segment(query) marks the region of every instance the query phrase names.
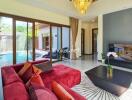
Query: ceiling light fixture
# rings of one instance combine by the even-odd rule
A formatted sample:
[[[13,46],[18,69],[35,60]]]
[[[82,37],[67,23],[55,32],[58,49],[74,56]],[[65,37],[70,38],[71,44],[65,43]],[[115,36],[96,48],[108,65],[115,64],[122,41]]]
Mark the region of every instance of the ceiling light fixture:
[[[85,14],[87,11],[89,7],[92,3],[92,2],[96,0],[69,0],[72,1],[76,9],[80,11],[79,12],[82,14]]]

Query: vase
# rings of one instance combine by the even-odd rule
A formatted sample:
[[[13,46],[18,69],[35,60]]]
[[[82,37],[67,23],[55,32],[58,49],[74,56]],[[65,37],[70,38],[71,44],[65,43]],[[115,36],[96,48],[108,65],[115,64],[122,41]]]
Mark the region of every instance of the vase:
[[[112,78],[113,74],[113,69],[111,65],[108,65],[107,68],[107,76],[108,78]]]

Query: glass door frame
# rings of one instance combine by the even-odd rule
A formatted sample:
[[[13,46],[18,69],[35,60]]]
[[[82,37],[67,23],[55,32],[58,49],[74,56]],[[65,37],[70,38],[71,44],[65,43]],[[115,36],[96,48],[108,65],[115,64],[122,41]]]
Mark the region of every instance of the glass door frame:
[[[0,15],[1,18],[6,18],[12,20],[10,22],[12,23],[10,25],[12,26],[9,28],[12,28],[10,32],[9,33],[11,32],[11,50],[12,48],[11,52],[12,52],[11,54],[12,58],[11,59],[12,61],[11,62],[9,61],[10,64],[13,64],[13,22],[13,18],[8,16]],[[1,33],[3,31],[1,30],[0,30]],[[2,28],[1,26],[0,28]],[[1,20],[1,22],[2,22],[2,21]],[[8,23],[9,23],[9,22],[8,21]],[[4,24],[5,24],[5,23],[4,22]],[[4,43],[4,45],[5,45],[5,44]],[[5,66],[5,65],[4,64],[4,66]]]
[[[63,48],[62,47],[63,47],[63,43],[62,42],[64,41],[62,40],[62,36],[64,33],[63,33],[63,29],[65,26],[56,26],[56,25],[51,25],[51,37],[52,37],[52,27],[59,27],[60,28],[60,51],[61,53],[60,53],[60,60],[57,61],[52,61],[52,55],[51,55],[51,60],[52,62],[58,62],[58,61],[62,61],[63,59],[62,57],[63,56],[62,53],[63,53]],[[70,34],[71,31],[70,27],[66,27],[66,28],[69,28],[69,33],[68,33],[69,34],[69,37],[68,38],[69,38],[69,51],[71,47],[70,47],[71,46],[71,43],[70,40],[71,40],[71,34]],[[52,54],[52,47],[51,47],[51,54]],[[52,40],[51,40],[51,46],[52,46]],[[51,38],[52,39],[52,38]]]
[[[60,51],[60,59],[55,61],[52,61],[52,55],[51,55],[51,60],[52,62],[58,62],[58,61],[62,61],[62,26],[57,26],[57,25],[51,25],[51,54],[52,54],[52,52],[53,50],[52,50],[52,46],[54,45],[52,44],[53,42],[52,42],[52,36],[54,35],[52,34],[52,27],[57,27],[57,33],[58,33],[58,28],[60,28],[60,45],[59,46],[60,46],[60,50],[59,50]],[[58,44],[57,44],[57,47],[58,47]],[[57,43],[58,43],[58,42]]]
[[[26,35],[27,33],[26,38],[28,38],[28,32],[29,34],[28,27],[29,29],[28,24],[29,23],[33,24],[32,25],[32,52],[33,50],[32,55],[32,60],[34,61],[35,60],[35,56],[33,55],[35,55],[34,48],[34,38],[35,34],[34,27],[35,29],[34,24],[34,22],[32,21],[27,20],[18,18],[13,18],[13,64],[16,64],[17,62],[16,63],[17,59],[16,54],[17,56],[16,51],[16,29],[17,25],[16,27],[16,21],[19,21],[26,22],[27,31]],[[26,40],[27,44],[27,51],[26,49],[27,53],[27,57],[26,61],[28,61],[28,40]]]
[[[35,36],[36,38],[36,33],[37,25],[36,27],[35,23],[43,24],[47,24],[48,25],[49,33],[49,39],[50,37],[49,41],[49,45],[50,57],[50,61],[52,64],[52,54],[51,53],[52,47],[51,43],[52,45],[51,41],[52,43],[51,38],[51,32],[52,28],[51,30],[51,24],[44,23],[42,22],[34,21],[33,24],[33,32],[34,30],[33,35],[33,52],[34,58],[33,56],[34,60],[33,60],[34,62],[36,58],[35,57],[35,53],[36,45],[35,47],[36,42],[35,44],[36,41]]]
[[[52,30],[52,26],[56,26],[61,28],[61,49],[62,47],[62,33],[63,35],[62,31],[62,27],[68,27],[69,29],[69,34],[70,32],[70,25],[66,25],[57,23],[51,22],[46,21],[32,18],[25,17],[11,14],[0,12],[0,16],[12,18],[13,22],[12,21],[13,26],[12,24],[13,38],[13,44],[12,42],[13,48],[13,64],[16,64],[16,20],[27,22],[28,22],[32,23],[33,27],[32,25],[32,40],[33,38],[32,43],[32,47],[33,57],[33,61],[35,61],[35,22],[41,22],[39,23],[49,24],[50,26],[50,53],[51,51],[52,52],[52,37],[51,39],[52,35],[52,32],[51,34]],[[51,53],[50,57],[50,60],[52,64],[52,53]],[[69,43],[70,45],[70,40]]]
[[[70,59],[70,53],[71,43],[70,39],[71,41],[71,33],[70,35],[71,29],[68,27],[66,27],[62,26],[61,29],[62,32],[60,33],[62,33],[61,38],[62,42],[61,40],[62,44],[62,50],[63,48],[63,36],[64,32],[63,34],[63,28],[69,28],[69,32],[66,34],[69,34],[69,38],[68,36],[69,40],[68,43],[69,41],[69,55],[68,59]],[[62,59],[63,61],[63,58]]]

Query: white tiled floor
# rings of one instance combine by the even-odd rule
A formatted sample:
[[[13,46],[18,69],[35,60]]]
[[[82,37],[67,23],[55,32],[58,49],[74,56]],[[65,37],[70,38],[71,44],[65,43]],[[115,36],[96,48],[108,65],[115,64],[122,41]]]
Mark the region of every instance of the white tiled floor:
[[[96,56],[88,55],[84,56],[83,56],[76,60],[67,60],[55,63],[53,64],[64,64],[76,69],[80,70],[82,73],[83,76],[84,72],[89,70],[99,65],[102,65],[102,63],[98,62],[96,58]],[[88,87],[86,91],[88,92],[91,91],[89,88],[95,89],[92,91],[95,91],[96,94],[98,94],[97,91],[101,91],[98,93],[103,93],[103,94],[107,95],[105,96],[104,95],[100,98],[102,99],[96,97],[98,97],[97,95],[95,98],[93,97],[90,99],[89,97],[90,96],[86,94],[88,93],[86,93],[81,92],[80,94],[82,93],[82,95],[84,94],[88,96],[88,99],[89,100],[132,100],[132,89],[128,89],[128,91],[127,91],[122,95],[118,98],[117,96],[113,95],[110,93],[104,90],[97,88],[99,87],[94,86],[94,85],[90,80],[86,80],[87,82],[87,87]],[[79,87],[79,91],[81,86],[83,90],[81,91],[84,91],[83,86],[84,85],[81,85],[86,83],[80,83],[82,84],[75,86],[73,89],[76,91]],[[132,70],[128,69],[126,69],[119,67],[113,66],[113,67],[121,70],[125,70],[131,72],[132,72]],[[105,97],[108,96],[110,96],[111,95],[113,97],[109,98]],[[91,95],[94,96],[96,95]],[[88,79],[87,77],[86,79]]]
[[[87,71],[101,64],[101,63],[96,60],[96,56],[89,55],[83,56],[79,58],[76,60],[69,60],[61,61],[54,64],[64,64],[72,67],[80,70],[83,72]]]

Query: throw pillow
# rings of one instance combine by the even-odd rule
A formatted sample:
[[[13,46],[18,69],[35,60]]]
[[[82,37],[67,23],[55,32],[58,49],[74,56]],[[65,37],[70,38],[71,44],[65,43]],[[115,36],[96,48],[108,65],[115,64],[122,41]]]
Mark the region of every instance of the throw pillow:
[[[40,87],[44,87],[44,84],[40,76],[41,75],[35,74],[31,77],[31,78],[26,84],[27,88],[28,87],[31,85],[35,88]]]
[[[62,86],[55,81],[53,81],[52,84],[52,89],[53,91],[60,100],[74,100],[74,99]]]
[[[42,73],[42,70],[33,65],[33,69],[34,73],[38,74]]]
[[[34,71],[32,66],[30,66],[25,72],[22,76],[20,76],[24,82],[25,83],[34,75]]]
[[[47,61],[42,63],[36,64],[35,65],[36,67],[40,69],[44,72],[52,70],[52,63],[49,61]]]
[[[26,62],[19,72],[18,73],[19,76],[22,76],[29,68],[30,67],[33,65],[29,62]]]
[[[76,100],[87,100],[87,99],[76,92],[74,91],[70,88],[62,83],[59,83],[68,93],[72,95],[72,97]]]

